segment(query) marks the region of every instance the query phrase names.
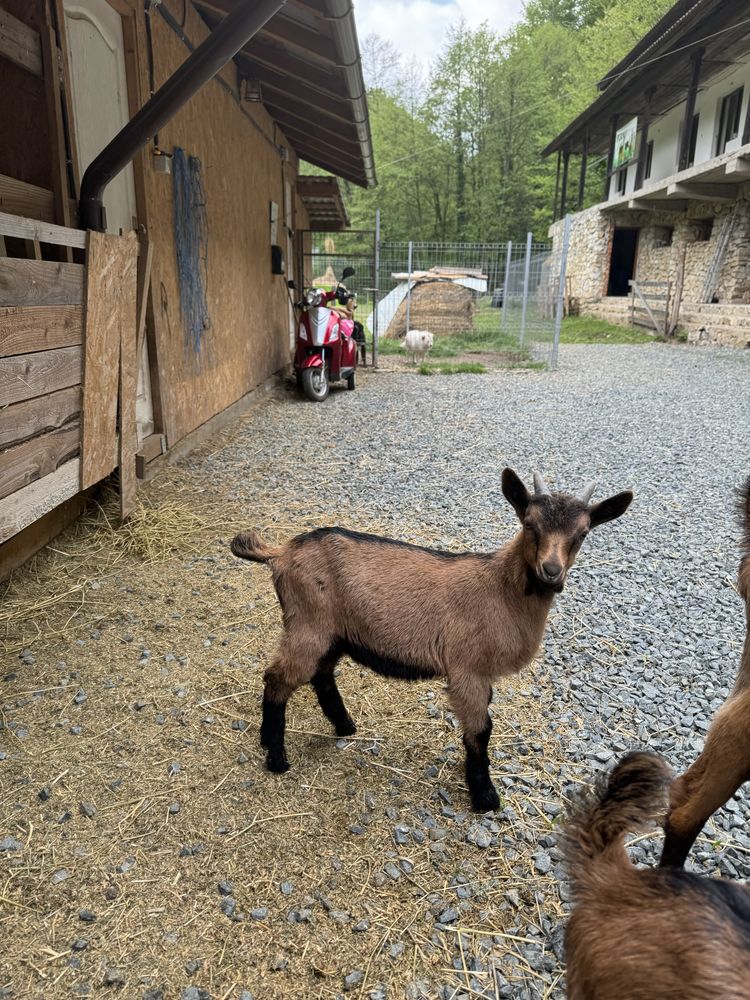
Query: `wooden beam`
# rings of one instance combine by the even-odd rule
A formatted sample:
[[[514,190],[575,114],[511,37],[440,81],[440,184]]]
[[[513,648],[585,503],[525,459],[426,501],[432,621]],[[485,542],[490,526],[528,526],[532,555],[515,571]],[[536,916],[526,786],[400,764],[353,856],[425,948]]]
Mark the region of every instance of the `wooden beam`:
[[[678,170],[685,170],[688,166],[691,131],[700,76],[702,59],[705,51],[701,48],[694,52],[690,59],[691,73],[682,124],[678,162]]]
[[[54,194],[51,190],[34,185],[0,174],[0,211],[50,222],[55,222]]]
[[[136,404],[138,373],[142,355],[153,250],[153,243],[145,238],[140,241],[136,280],[136,315],[135,326],[132,332],[124,329],[120,341],[120,359],[119,412],[120,422],[119,445],[119,490],[120,516],[124,519],[131,513],[135,505],[137,495],[136,454],[138,447]]]
[[[79,492],[80,462],[79,458],[74,458],[50,474],[17,491],[0,502],[0,542],[4,542]]]
[[[0,545],[0,580],[7,579],[15,569],[24,564],[78,518],[85,508],[87,493],[77,493],[72,497],[66,500]]]
[[[43,77],[43,72],[41,45],[39,33],[0,7],[0,55],[8,59],[16,65],[38,77]]]
[[[0,306],[78,305],[83,302],[84,265],[9,258],[0,258]]]
[[[732,202],[738,199],[739,193],[738,185],[686,181],[667,185],[667,197],[684,198],[718,202]]]
[[[561,217],[564,217],[566,213],[566,207],[567,189],[570,153],[568,146],[563,150],[563,170],[561,192],[560,211]]]
[[[610,134],[606,169],[604,181],[603,198],[604,201],[608,200],[610,192],[612,171],[614,159],[614,152],[615,142],[619,119],[619,114],[614,114],[610,120]]]
[[[555,187],[553,207],[553,222],[558,219],[558,209],[559,193],[561,174],[561,164],[562,154],[561,150],[557,150],[557,157]]]
[[[81,345],[82,341],[82,308],[78,306],[31,306],[29,307],[0,307],[0,351],[3,357],[14,355]]]
[[[79,417],[81,400],[81,388],[77,385],[48,394],[7,406],[0,410],[0,449],[12,447],[40,434],[63,427]]]
[[[3,452],[0,464],[0,499],[54,472],[58,468],[78,454],[80,447],[80,424],[76,421],[64,427],[41,434]]]
[[[39,396],[67,387],[80,384],[82,377],[82,350],[79,346],[16,356],[0,359],[0,406],[4,406],[24,400]]]
[[[648,139],[655,88],[651,87],[646,95],[647,105],[647,109],[642,118],[641,127],[640,144],[634,186],[635,190],[639,190],[643,187],[648,148]]]
[[[587,164],[589,144],[589,136],[587,131],[584,138],[583,151],[581,157],[579,183],[578,192],[577,207],[579,211],[582,209],[584,201]]]
[[[39,242],[85,249],[86,245],[86,232],[84,231],[11,214],[0,212],[0,235],[11,236]]]
[[[156,458],[160,456],[166,451],[164,434],[154,433],[145,438],[142,442],[139,451],[136,455],[136,474],[139,479],[145,479],[147,465]]]
[[[55,197],[57,221],[64,226],[70,226],[71,221],[75,216],[71,215],[69,181],[66,148],[66,135],[64,125],[61,91],[61,75],[60,54],[50,18],[49,4],[45,4],[45,24],[41,32],[45,85],[45,95],[49,128],[52,178]],[[72,263],[72,254],[69,249],[66,254],[66,259]],[[80,237],[85,237],[85,233],[80,233]]]

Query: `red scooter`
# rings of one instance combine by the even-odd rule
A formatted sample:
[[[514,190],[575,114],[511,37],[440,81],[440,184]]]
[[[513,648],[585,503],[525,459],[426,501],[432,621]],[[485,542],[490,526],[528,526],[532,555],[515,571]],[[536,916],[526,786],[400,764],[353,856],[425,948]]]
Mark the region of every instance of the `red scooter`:
[[[357,343],[354,338],[355,322],[351,316],[337,310],[333,304],[335,299],[345,311],[355,295],[348,291],[342,281],[355,274],[354,268],[348,267],[343,271],[341,284],[333,291],[328,292],[313,288],[307,289],[302,302],[295,304],[300,311],[300,318],[297,330],[294,366],[298,381],[309,400],[324,401],[329,394],[331,382],[345,380],[349,390],[355,390],[355,372],[357,364]]]

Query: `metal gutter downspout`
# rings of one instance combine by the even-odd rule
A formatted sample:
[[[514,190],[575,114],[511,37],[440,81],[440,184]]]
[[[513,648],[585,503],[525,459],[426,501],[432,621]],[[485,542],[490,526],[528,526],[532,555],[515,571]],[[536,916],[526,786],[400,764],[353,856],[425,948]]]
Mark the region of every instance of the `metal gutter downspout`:
[[[213,78],[221,69],[285,4],[287,0],[242,0],[234,10],[224,18],[209,35],[88,166],[81,184],[79,207],[79,224],[82,228],[105,231],[106,220],[102,197],[106,186],[133,158],[141,147],[171,119],[203,85]]]
[[[361,57],[358,42],[353,7],[349,0],[327,0],[326,7],[331,12],[327,20],[331,25],[332,31],[343,60],[340,67],[343,72],[349,93],[348,99],[354,114],[354,121],[361,147],[367,187],[372,189],[376,184],[374,159],[365,86],[361,66]]]

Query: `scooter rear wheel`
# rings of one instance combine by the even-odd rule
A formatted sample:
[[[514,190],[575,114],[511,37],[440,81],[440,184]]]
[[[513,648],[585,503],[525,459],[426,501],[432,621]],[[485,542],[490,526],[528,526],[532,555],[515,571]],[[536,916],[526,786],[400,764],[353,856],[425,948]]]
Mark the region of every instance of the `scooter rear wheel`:
[[[313,401],[324,401],[328,396],[330,387],[326,370],[324,366],[319,367],[309,368],[303,369],[301,374],[302,388],[306,396]]]

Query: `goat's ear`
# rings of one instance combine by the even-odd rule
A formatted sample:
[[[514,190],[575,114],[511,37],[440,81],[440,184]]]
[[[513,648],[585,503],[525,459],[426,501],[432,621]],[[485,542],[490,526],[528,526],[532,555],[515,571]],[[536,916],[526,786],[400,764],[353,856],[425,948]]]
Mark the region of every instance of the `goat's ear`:
[[[529,492],[517,474],[507,466],[503,471],[502,476],[502,489],[505,497],[513,507],[517,514],[519,519],[523,520],[530,498]]]
[[[594,505],[589,508],[590,524],[592,528],[620,517],[628,508],[633,499],[633,495],[632,491],[624,491],[606,499]]]

